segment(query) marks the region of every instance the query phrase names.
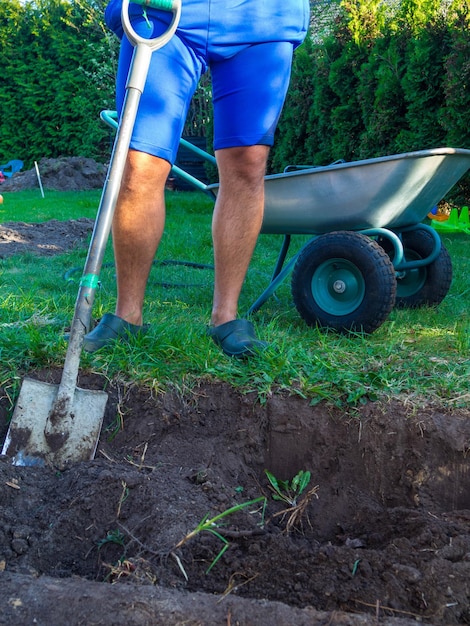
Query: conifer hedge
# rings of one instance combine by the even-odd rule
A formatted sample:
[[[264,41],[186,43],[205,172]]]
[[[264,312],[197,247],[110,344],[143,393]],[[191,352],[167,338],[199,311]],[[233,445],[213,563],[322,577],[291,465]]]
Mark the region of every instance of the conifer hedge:
[[[327,164],[339,159],[352,160],[446,145],[470,148],[470,0],[312,0],[312,33],[296,52],[290,90],[271,155],[270,170],[278,172],[291,163]],[[0,162],[20,157],[28,166],[41,157],[86,156],[104,161],[110,157],[111,133],[99,119],[100,110],[114,107],[114,79],[118,49],[117,39],[106,30],[103,22],[104,0],[0,0],[0,57],[1,61],[0,116]],[[197,107],[201,120],[201,136],[210,126],[210,110],[199,111],[201,104],[209,102],[207,82]],[[196,133],[197,119],[191,118],[192,135]]]
[[[114,72],[117,46],[113,36],[108,34],[102,23],[102,5],[88,1],[38,0],[22,4],[17,0],[0,0],[0,58],[1,62],[0,113],[0,164],[15,158],[24,160],[26,167],[43,157],[72,156],[86,156],[102,160],[109,157],[110,132],[99,119],[100,110],[114,106]]]
[[[295,58],[290,92],[278,130],[276,144],[272,154],[271,166],[274,171],[280,171],[288,164],[301,162],[322,165],[341,159],[352,160],[442,146],[470,148],[470,0],[404,0],[391,4],[378,0],[344,0],[332,31],[320,42],[309,41],[298,49]]]

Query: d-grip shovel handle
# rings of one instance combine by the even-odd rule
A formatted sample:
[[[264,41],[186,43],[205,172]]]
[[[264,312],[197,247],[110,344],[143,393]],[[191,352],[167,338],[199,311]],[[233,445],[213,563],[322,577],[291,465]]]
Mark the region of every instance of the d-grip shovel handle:
[[[175,33],[181,14],[181,0],[132,0],[135,3],[173,13],[171,21],[164,33],[152,39],[146,39],[139,36],[132,27],[129,16],[129,0],[123,0],[121,19],[125,33],[134,47],[134,51],[126,86],[126,94],[120,121],[93,231],[77,298],[70,333],[68,346],[61,380],[56,398],[48,417],[44,432],[47,442],[67,440],[70,422],[74,418],[72,407],[78,376],[81,352],[85,333],[89,330],[93,303],[108,239],[128,152],[138,106],[148,73],[152,53],[166,44]]]
[[[124,31],[129,41],[135,48],[126,86],[128,96],[130,90],[135,90],[142,94],[146,80],[152,52],[164,46],[171,39],[177,28],[181,14],[181,0],[133,0],[134,4],[170,12],[172,13],[172,18],[170,23],[164,32],[154,38],[146,38],[141,36],[137,33],[132,25],[129,14],[129,0],[123,0],[121,16],[121,20]],[[129,115],[127,119],[131,119]]]
[[[147,39],[137,34],[132,25],[129,15],[129,0],[123,0],[121,19],[123,28],[126,35],[132,45],[143,44],[147,46],[152,50],[158,49],[167,43],[173,35],[178,25],[181,13],[181,0],[132,0],[133,4],[138,4],[142,6],[170,12],[173,14],[172,19],[166,31],[159,36],[151,39]]]

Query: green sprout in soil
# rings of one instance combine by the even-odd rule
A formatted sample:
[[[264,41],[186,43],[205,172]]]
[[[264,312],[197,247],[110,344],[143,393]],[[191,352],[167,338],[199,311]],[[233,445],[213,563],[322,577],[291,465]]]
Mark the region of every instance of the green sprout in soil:
[[[209,514],[205,515],[196,527],[177,543],[174,550],[180,548],[188,541],[193,538],[201,532],[206,531],[211,533],[217,537],[224,545],[206,571],[208,574],[214,566],[224,554],[230,545],[226,538],[216,529],[220,527],[218,522],[228,516],[254,504],[261,502],[266,503],[266,498],[262,495],[261,497],[236,505],[209,519]],[[186,579],[188,579],[180,560],[173,551],[172,554],[176,560]]]
[[[99,548],[100,548],[109,543],[112,543],[117,545],[124,546],[124,536],[117,528],[116,530],[108,531],[106,537],[102,539],[97,542]]]
[[[98,550],[101,550],[105,545],[109,544],[113,544],[121,546],[124,550],[122,555],[119,558],[116,565],[111,565],[103,562],[105,568],[109,569],[109,572],[105,578],[105,582],[106,581],[112,582],[117,568],[119,569],[121,565],[125,558],[125,538],[123,534],[118,529],[114,529],[107,532],[106,537],[102,538],[97,542]]]
[[[300,470],[292,479],[291,481],[277,479],[272,473],[265,469],[265,473],[270,483],[270,488],[273,492],[273,499],[283,501],[291,507],[297,506],[297,500],[305,490],[310,482],[311,478],[311,472]]]
[[[277,479],[270,471],[264,470],[269,482],[269,487],[273,494],[272,499],[284,502],[288,507],[274,514],[272,518],[280,516],[284,518],[287,514],[286,531],[290,532],[301,520],[306,511],[308,505],[311,501],[313,497],[318,498],[317,493],[319,486],[317,485],[306,491],[311,479],[311,473],[308,471],[301,470],[293,477],[291,481]]]

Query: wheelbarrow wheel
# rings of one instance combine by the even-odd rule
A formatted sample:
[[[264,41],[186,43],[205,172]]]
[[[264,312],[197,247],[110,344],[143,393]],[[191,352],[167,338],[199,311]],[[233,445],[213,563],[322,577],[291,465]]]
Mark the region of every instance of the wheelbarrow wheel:
[[[397,287],[396,308],[416,308],[426,306],[437,306],[444,299],[448,292],[452,281],[452,263],[449,253],[441,242],[441,249],[438,257],[431,264],[397,273]],[[434,239],[430,233],[423,229],[418,229],[402,233],[402,239],[405,261],[411,261],[425,259],[433,252],[435,244]],[[389,252],[393,258],[393,253]]]
[[[372,333],[386,320],[395,303],[396,285],[395,271],[388,255],[375,241],[359,233],[344,231],[338,231],[323,235],[309,242],[299,255],[292,274],[292,294],[297,310],[308,325],[331,329],[343,333],[354,331]]]

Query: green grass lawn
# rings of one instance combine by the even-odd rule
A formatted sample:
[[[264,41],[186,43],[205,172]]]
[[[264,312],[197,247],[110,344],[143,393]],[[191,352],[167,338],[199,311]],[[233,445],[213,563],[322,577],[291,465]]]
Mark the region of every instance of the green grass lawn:
[[[398,397],[414,403],[437,402],[456,407],[470,405],[468,382],[470,375],[469,271],[470,267],[470,237],[464,234],[445,235],[443,239],[453,261],[454,279],[449,293],[439,307],[414,310],[394,310],[387,321],[372,335],[340,335],[307,327],[294,307],[288,279],[253,318],[259,334],[272,345],[264,354],[245,362],[226,358],[205,334],[211,308],[212,290],[211,200],[202,194],[194,192],[168,192],[167,227],[149,281],[144,320],[152,326],[150,332],[131,346],[119,345],[92,355],[82,354],[82,368],[112,377],[118,376],[160,390],[171,387],[183,390],[191,388],[200,379],[227,381],[245,391],[254,390],[262,400],[279,389],[302,395],[314,403],[325,400],[336,405],[352,406],[365,401]],[[80,277],[87,251],[85,246],[81,249],[49,258],[26,255],[0,260],[0,324],[2,335],[0,347],[0,386],[14,403],[22,375],[35,369],[62,366],[66,348],[63,333],[71,320]],[[37,191],[4,194],[5,201],[0,207],[0,222],[15,221],[33,222],[95,216],[101,192],[52,192],[46,190],[44,200]],[[244,313],[268,284],[274,267],[282,237],[261,235],[240,300],[240,315]],[[115,293],[112,251],[109,245],[92,315],[97,318],[114,307]],[[300,237],[293,243],[293,252],[306,241]]]
[[[73,191],[61,192],[45,190],[43,199],[39,189],[17,192],[3,192],[4,203],[0,205],[0,223],[15,221],[23,221],[33,223],[47,221],[52,219],[63,220],[74,219],[82,217],[95,218],[100,198],[101,192],[96,190],[77,192]]]

